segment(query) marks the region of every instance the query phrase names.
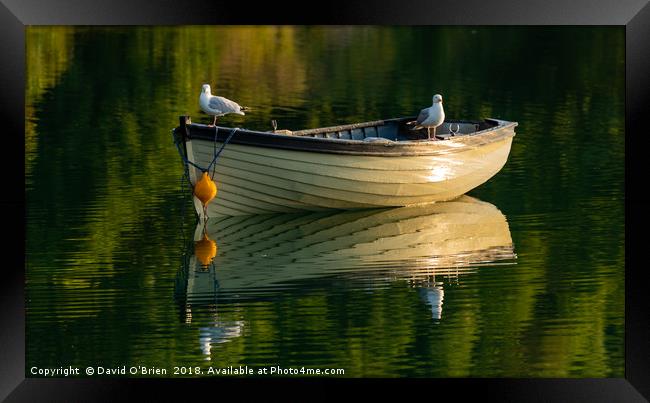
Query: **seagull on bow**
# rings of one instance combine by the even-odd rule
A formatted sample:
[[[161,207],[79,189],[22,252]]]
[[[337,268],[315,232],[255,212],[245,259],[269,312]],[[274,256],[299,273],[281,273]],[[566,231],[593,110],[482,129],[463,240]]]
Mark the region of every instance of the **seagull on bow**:
[[[436,128],[444,122],[445,115],[442,103],[442,97],[439,93],[433,96],[433,102],[432,106],[421,110],[416,120],[415,121],[407,122],[407,125],[411,125],[415,124],[415,127],[411,130],[418,130],[422,128],[427,128],[428,136],[431,140],[431,127],[434,131],[434,135],[433,139],[436,140],[435,134],[436,132]]]
[[[200,95],[199,102],[202,111],[215,117],[211,126],[217,125],[216,124],[217,117],[232,113],[240,115],[245,115],[244,111],[249,110],[249,108],[241,106],[235,102],[223,97],[212,95],[210,85],[204,84]]]

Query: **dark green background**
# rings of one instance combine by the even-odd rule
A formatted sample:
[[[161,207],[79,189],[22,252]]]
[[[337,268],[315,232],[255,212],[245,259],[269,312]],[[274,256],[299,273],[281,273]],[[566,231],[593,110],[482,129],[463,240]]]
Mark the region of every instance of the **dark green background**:
[[[27,214],[27,367],[147,365],[170,368],[176,365],[271,365],[345,368],[347,376],[618,377],[624,376],[624,30],[612,27],[359,27],[171,27],[165,28],[29,27],[27,31],[26,180]],[[186,195],[180,194],[182,167],[169,133],[183,113],[208,122],[198,109],[198,94],[205,81],[218,93],[255,109],[244,117],[225,117],[221,124],[267,130],[275,118],[280,128],[299,129],[417,114],[437,92],[443,95],[448,119],[500,118],[519,122],[509,159],[501,173],[469,194],[498,207],[507,218],[517,257],[515,265],[483,265],[474,272],[454,279],[441,278],[445,292],[441,321],[433,320],[417,289],[400,280],[380,284],[334,276],[305,280],[269,297],[195,307],[191,323],[186,323],[175,287],[194,228],[193,210]],[[199,343],[201,328],[218,323],[244,323],[242,335],[211,346],[212,361],[206,360]]]

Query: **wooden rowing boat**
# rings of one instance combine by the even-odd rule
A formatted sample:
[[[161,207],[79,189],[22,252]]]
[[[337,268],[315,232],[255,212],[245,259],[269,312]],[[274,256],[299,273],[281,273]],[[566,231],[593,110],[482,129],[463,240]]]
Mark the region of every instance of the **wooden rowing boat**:
[[[230,216],[287,212],[407,206],[454,199],[485,182],[496,174],[506,163],[517,123],[494,119],[479,121],[446,120],[437,130],[437,141],[427,139],[426,130],[413,131],[406,123],[415,117],[408,117],[297,131],[259,131],[233,128],[192,123],[188,116],[181,116],[179,126],[172,132],[184,158],[201,167],[207,167],[222,144],[232,135],[214,167],[214,177],[219,195],[208,204],[207,216],[224,215]],[[189,165],[189,178],[193,185],[200,178],[201,170]],[[195,196],[194,201],[198,215],[203,216],[203,206]]]

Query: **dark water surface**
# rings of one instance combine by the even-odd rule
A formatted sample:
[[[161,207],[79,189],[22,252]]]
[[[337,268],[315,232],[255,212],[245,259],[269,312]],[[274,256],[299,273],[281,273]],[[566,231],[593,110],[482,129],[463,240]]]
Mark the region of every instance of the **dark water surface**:
[[[346,376],[523,377],[622,377],[624,373],[624,34],[623,28],[341,27],[232,27],[104,28],[30,27],[27,31],[26,183],[27,211],[27,376],[31,367],[103,367],[140,366],[164,368],[173,376],[173,367],[278,366],[285,368],[343,368]],[[198,97],[202,83],[211,83],[214,92],[255,108],[244,117],[224,117],[221,124],[267,130],[274,118],[281,128],[300,129],[411,115],[430,104],[433,93],[443,94],[448,119],[500,118],[519,122],[508,163],[493,179],[456,201],[424,209],[400,209],[223,218],[197,228],[192,205],[181,189],[182,167],[169,132],[183,113],[205,123],[210,119],[199,112]],[[213,265],[203,268],[191,240],[205,233],[218,251]]]

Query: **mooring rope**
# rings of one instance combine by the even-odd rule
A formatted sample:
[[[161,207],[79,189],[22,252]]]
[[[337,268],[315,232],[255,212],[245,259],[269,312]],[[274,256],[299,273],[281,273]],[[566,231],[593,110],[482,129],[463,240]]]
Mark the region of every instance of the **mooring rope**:
[[[213,158],[209,165],[205,168],[189,160],[184,154],[181,148],[181,139],[176,135],[175,130],[172,130],[172,136],[178,152],[184,164],[184,172],[181,181],[186,180],[194,195],[203,203],[204,214],[207,220],[207,204],[216,196],[217,190],[214,178],[216,171],[216,162],[225,148],[239,128],[233,128],[217,152],[216,144],[218,139],[218,127],[215,126],[215,133],[213,143]],[[196,184],[192,185],[189,175],[189,164],[198,169],[203,173],[202,178],[198,180]],[[212,172],[211,178],[208,178],[208,174],[211,168]],[[181,222],[181,227],[185,226]]]
[[[212,162],[208,165],[208,169],[203,172],[208,172],[213,165],[214,165],[216,166],[216,162],[221,153],[225,147],[229,142],[239,128],[233,128],[230,133],[229,135],[224,142],[218,152],[215,153]],[[214,148],[216,151],[216,145],[218,129],[219,128],[215,127],[215,131]],[[214,175],[217,169],[213,169],[212,175],[211,179],[214,180]]]
[[[193,162],[188,160],[183,153],[180,146],[180,141],[176,140],[174,141],[177,149],[183,161],[187,165],[191,165],[198,169],[202,172],[208,172],[212,167],[216,165],[218,158],[225,147],[229,142],[233,136],[240,128],[233,128],[228,136],[217,153],[216,146],[218,134],[218,129],[215,125],[214,150],[214,154],[213,159],[210,163],[206,169]],[[214,175],[217,170],[213,170],[212,175],[212,179],[214,179]]]

